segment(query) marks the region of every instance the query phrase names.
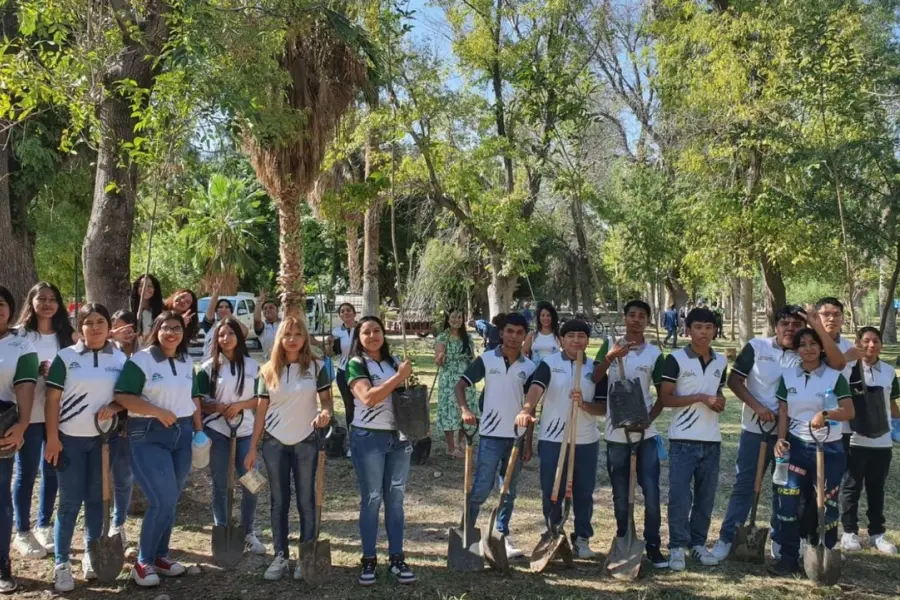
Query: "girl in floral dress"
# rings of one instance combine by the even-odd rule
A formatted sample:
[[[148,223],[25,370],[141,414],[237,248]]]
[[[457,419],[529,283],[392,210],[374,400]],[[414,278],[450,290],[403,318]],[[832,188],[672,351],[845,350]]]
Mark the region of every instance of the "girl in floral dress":
[[[462,444],[461,416],[459,407],[456,401],[454,388],[474,356],[474,343],[465,328],[464,314],[459,310],[453,310],[446,314],[443,331],[437,337],[435,348],[435,362],[439,369],[437,426],[444,433],[448,456],[461,458],[462,452],[457,446],[457,441]],[[480,416],[474,389],[471,385],[466,391],[468,404],[472,412]]]

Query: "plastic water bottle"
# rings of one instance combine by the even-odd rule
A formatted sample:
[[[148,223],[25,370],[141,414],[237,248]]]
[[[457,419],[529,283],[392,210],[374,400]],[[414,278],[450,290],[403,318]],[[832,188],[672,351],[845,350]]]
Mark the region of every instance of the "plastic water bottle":
[[[193,434],[192,445],[192,467],[196,469],[202,469],[207,467],[209,463],[211,447],[211,441],[203,431],[198,431]]]
[[[892,427],[891,437],[894,442],[900,443],[900,419],[892,419],[891,423]]]
[[[825,391],[825,396],[823,405],[823,409],[830,412],[839,409],[838,399],[831,388],[827,388]],[[838,421],[828,420],[828,423],[833,430],[839,426]]]
[[[789,449],[780,457],[775,457],[775,467],[773,475],[773,484],[780,486],[784,486],[788,484],[788,480],[790,457],[790,452]]]
[[[661,462],[668,459],[668,453],[661,435],[658,435],[655,437],[657,446],[658,458]]]

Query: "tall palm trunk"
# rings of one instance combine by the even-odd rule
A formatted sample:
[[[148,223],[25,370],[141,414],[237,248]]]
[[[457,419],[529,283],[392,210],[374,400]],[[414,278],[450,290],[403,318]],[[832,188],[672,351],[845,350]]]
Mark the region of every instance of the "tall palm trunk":
[[[356,214],[347,218],[345,222],[346,251],[347,257],[347,265],[349,284],[349,293],[361,294],[363,289],[362,270],[362,264],[360,261],[360,245],[359,241],[360,219]]]

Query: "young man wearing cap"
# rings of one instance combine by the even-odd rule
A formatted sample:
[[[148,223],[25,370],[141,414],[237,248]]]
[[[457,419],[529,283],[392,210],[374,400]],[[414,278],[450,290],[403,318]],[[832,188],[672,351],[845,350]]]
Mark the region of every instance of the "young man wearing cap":
[[[468,367],[455,387],[455,394],[465,425],[474,426],[477,421],[476,415],[469,410],[466,389],[484,380],[482,416],[479,428],[480,437],[474,481],[471,492],[469,507],[471,522],[475,524],[482,505],[490,495],[499,474],[501,485],[505,476],[510,454],[517,439],[516,434],[525,434],[525,428],[516,431],[515,420],[522,406],[528,381],[535,369],[535,364],[523,356],[521,350],[528,328],[525,318],[516,312],[507,315],[500,336],[502,345],[477,357]],[[532,447],[528,444],[523,450],[522,461],[517,461],[511,477],[509,492],[498,512],[496,524],[497,531],[504,535],[508,559],[522,557],[523,552],[515,547],[509,535],[509,526],[516,496],[516,486],[522,463],[531,460]]]
[[[633,300],[624,305],[625,337],[613,346],[607,337],[596,357],[593,378],[598,384],[600,398],[605,404],[610,386],[620,380],[620,372],[615,363],[621,361],[626,381],[638,380],[651,422],[647,427],[628,428],[627,437],[625,428],[614,428],[607,412],[606,427],[607,470],[611,481],[618,537],[625,537],[628,525],[628,501],[630,482],[630,441],[639,440],[637,451],[637,481],[641,487],[645,504],[644,537],[647,557],[656,568],[668,568],[668,561],[660,551],[661,543],[660,533],[661,517],[659,480],[660,476],[660,465],[657,443],[658,433],[652,423],[662,411],[662,403],[653,400],[651,389],[660,385],[664,359],[660,350],[647,342],[644,336],[651,310],[646,301]]]
[[[604,407],[595,394],[598,386],[591,380],[595,362],[583,355],[589,341],[590,327],[579,318],[565,322],[560,331],[564,351],[553,354],[543,360],[534,372],[524,405],[516,418],[516,424],[521,428],[535,423],[533,413],[542,396],[544,397],[538,448],[544,521],[554,518],[554,506],[551,501],[556,468],[572,404],[576,403],[577,409],[575,440],[573,487],[574,532],[572,538],[574,555],[579,558],[593,558],[595,554],[588,545],[593,533],[591,524],[600,435],[596,416],[603,415]],[[580,390],[575,390],[576,360],[580,353],[582,360]],[[566,482],[562,480],[558,492],[560,500],[564,496]],[[530,435],[526,435],[525,449],[531,446]]]
[[[706,544],[718,482],[721,436],[719,426],[719,414],[725,409],[725,399],[722,394],[727,372],[727,361],[724,355],[714,352],[710,346],[715,334],[715,316],[709,309],[700,307],[692,310],[685,319],[691,343],[669,355],[665,360],[660,391],[660,400],[664,406],[674,409],[669,430],[670,448],[668,517],[670,537],[669,568],[679,571],[685,569],[685,553],[689,547],[691,556],[704,566],[715,566],[719,561],[707,551]]]

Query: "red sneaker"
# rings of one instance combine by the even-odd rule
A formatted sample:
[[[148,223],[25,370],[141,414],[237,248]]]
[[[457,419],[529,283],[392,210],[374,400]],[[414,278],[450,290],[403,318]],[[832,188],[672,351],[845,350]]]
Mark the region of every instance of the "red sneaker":
[[[186,572],[185,566],[175,561],[171,561],[165,557],[156,558],[155,565],[156,572],[163,576],[170,577],[180,576]]]
[[[152,566],[136,562],[131,575],[133,580],[141,587],[154,587],[160,585],[160,580],[155,568]]]

